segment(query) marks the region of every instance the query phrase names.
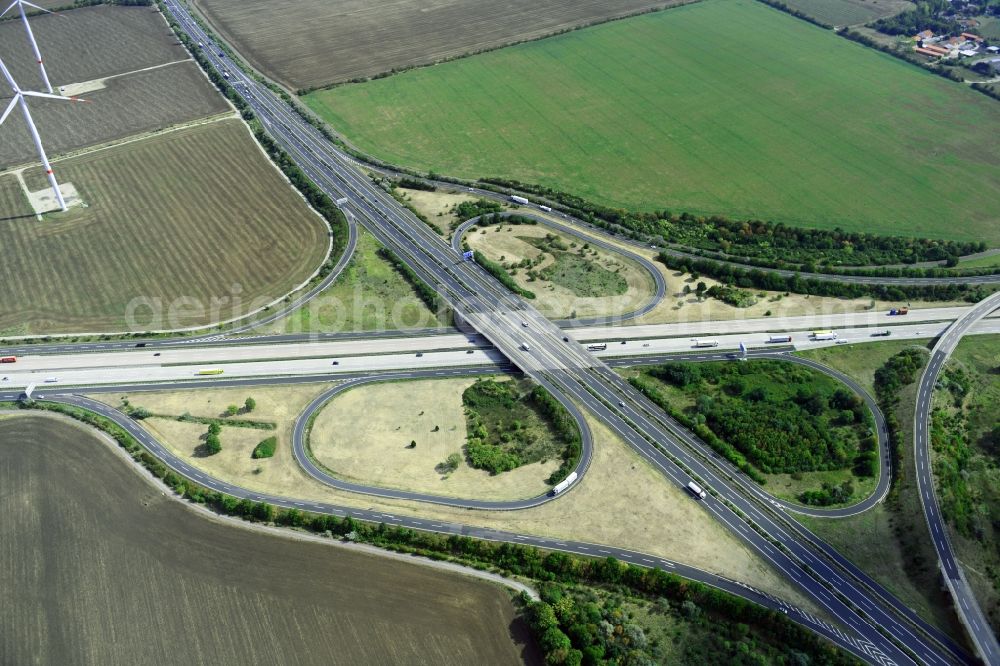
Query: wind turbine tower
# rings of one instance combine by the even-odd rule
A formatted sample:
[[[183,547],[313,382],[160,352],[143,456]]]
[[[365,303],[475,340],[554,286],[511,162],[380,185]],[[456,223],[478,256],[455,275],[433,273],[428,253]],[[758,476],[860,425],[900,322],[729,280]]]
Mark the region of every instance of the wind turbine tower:
[[[0,18],[5,15],[16,6],[18,9],[37,63],[40,69],[42,79],[46,88],[47,93],[52,94],[53,90],[48,78],[37,43],[30,26],[25,10],[25,6],[47,13],[52,13],[52,12],[24,0],[15,0],[0,14]]]
[[[0,58],[0,70],[14,93],[14,97],[0,118],[1,126],[14,109],[15,105],[19,105],[23,116],[36,147],[39,157],[46,172],[48,180],[62,211],[68,210],[41,142],[40,136],[30,114],[25,98],[29,96],[73,102],[78,101],[87,101],[72,97],[67,97],[44,93],[28,91],[22,91],[15,82],[2,60]]]

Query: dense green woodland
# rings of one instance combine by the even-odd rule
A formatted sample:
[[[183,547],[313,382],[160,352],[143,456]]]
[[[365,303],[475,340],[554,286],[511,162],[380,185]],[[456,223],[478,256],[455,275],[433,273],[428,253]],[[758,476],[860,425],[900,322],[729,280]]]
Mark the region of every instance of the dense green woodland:
[[[861,399],[829,377],[798,364],[767,360],[752,360],[745,362],[670,363],[645,369],[643,374],[680,390],[694,404],[684,410],[691,419],[740,452],[753,466],[765,473],[789,473],[854,467],[859,474],[869,476],[877,474],[876,441],[873,436],[871,416]],[[670,406],[670,399],[641,377],[636,380],[653,399]]]
[[[470,466],[497,474],[528,464],[560,457],[564,464],[549,478],[549,483],[558,483],[577,465],[581,452],[581,436],[575,421],[566,409],[550,393],[540,386],[531,386],[529,382],[505,381],[499,382],[492,379],[480,379],[463,392],[468,434],[465,451]]]

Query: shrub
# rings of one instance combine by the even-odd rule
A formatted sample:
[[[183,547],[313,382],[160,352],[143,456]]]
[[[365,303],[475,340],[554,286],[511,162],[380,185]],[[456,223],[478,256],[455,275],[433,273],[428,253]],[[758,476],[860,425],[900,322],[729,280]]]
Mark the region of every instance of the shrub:
[[[273,457],[277,444],[277,436],[272,436],[261,441],[254,449],[252,453],[252,458],[257,459]]]
[[[209,434],[205,440],[205,449],[209,455],[214,455],[218,453],[222,450],[220,438],[214,434]]]

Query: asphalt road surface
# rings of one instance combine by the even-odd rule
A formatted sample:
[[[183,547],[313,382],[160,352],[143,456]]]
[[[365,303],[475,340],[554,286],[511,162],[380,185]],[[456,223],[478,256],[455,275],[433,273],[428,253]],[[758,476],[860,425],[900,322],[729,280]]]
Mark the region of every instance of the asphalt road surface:
[[[175,456],[133,421],[114,409],[102,403],[78,396],[60,397],[59,402],[90,410],[116,422],[176,473],[210,490],[257,502],[265,502],[281,508],[353,518],[359,520],[449,535],[456,535],[493,541],[501,541],[596,558],[611,557],[636,566],[661,569],[670,573],[706,584],[749,600],[764,607],[786,614],[789,619],[823,636],[862,660],[870,660],[870,646],[844,631],[800,609],[744,583],[732,580],[677,562],[640,552],[594,543],[546,538],[500,531],[471,525],[442,522],[321,502],[306,501],[253,491],[217,479],[194,468]],[[571,488],[565,496],[571,495]]]
[[[954,552],[936,495],[931,457],[930,424],[934,390],[939,376],[948,359],[964,335],[983,317],[1000,307],[1000,291],[982,301],[952,324],[936,344],[918,385],[917,402],[914,418],[914,434],[915,462],[918,491],[927,524],[938,558],[943,577],[954,600],[956,609],[983,660],[991,664],[1000,663],[1000,647],[989,623],[977,601]]]
[[[183,7],[172,2],[166,6],[195,41],[205,41],[205,54],[215,68],[226,71],[270,134],[314,182],[358,218],[366,228],[454,307],[460,321],[485,336],[504,356],[565,404],[575,402],[596,415],[666,476],[683,485],[693,477],[712,493],[700,504],[747,544],[785,573],[802,590],[858,636],[872,663],[908,663],[912,657],[901,645],[928,663],[946,663],[963,655],[918,622],[914,623],[899,602],[887,601],[888,593],[873,595],[850,570],[828,560],[810,540],[804,540],[780,510],[759,500],[746,486],[745,478],[733,478],[715,462],[705,446],[663,419],[658,409],[551,323],[492,280],[484,271],[463,261],[422,223],[356,170],[348,158],[272,93],[232,64],[190,18]]]
[[[666,295],[667,285],[662,273],[649,259],[614,242],[610,238],[606,240],[596,235],[585,234],[576,227],[555,222],[545,217],[529,212],[514,212],[498,212],[499,217],[508,217],[518,215],[531,219],[565,234],[573,236],[585,242],[625,257],[641,266],[654,281],[655,290],[649,301],[639,308],[630,312],[614,315],[560,321],[559,325],[565,328],[598,325],[605,326],[638,318],[648,313],[658,306]],[[456,253],[462,253],[462,240],[469,229],[479,224],[480,218],[476,217],[463,222],[455,231],[452,237],[452,246]]]

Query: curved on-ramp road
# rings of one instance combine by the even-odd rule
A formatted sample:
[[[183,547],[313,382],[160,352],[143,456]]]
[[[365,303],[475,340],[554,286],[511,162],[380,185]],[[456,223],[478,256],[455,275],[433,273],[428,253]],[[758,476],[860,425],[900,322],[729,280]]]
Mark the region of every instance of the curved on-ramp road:
[[[554,221],[531,212],[517,211],[503,211],[495,214],[503,218],[518,216],[526,218],[611,252],[621,255],[637,264],[647,272],[654,281],[655,291],[649,301],[636,310],[618,315],[556,321],[561,328],[570,328],[611,324],[636,319],[653,310],[665,298],[667,285],[664,277],[652,262],[645,257],[599,237],[603,235],[609,238],[615,238],[598,232],[586,233],[573,226]],[[462,240],[469,230],[480,223],[481,215],[465,221],[457,227],[452,237],[451,243],[456,252],[461,253]]]
[[[933,348],[930,360],[921,377],[918,387],[916,411],[914,417],[914,441],[917,487],[924,514],[938,558],[944,580],[953,598],[957,612],[981,657],[989,664],[1000,664],[1000,645],[975,597],[955,554],[940,509],[936,494],[930,455],[930,418],[933,405],[933,394],[940,372],[963,336],[973,324],[1000,307],[1000,291],[983,300],[951,324]]]
[[[115,422],[176,474],[208,490],[255,502],[264,502],[279,508],[343,517],[447,535],[463,536],[490,541],[511,543],[595,558],[613,557],[623,562],[645,568],[658,568],[675,575],[702,583],[745,599],[771,610],[783,613],[792,621],[822,636],[863,661],[871,661],[870,645],[804,610],[746,584],[678,562],[646,553],[594,543],[524,535],[471,525],[417,518],[325,502],[292,498],[254,491],[218,479],[191,466],[168,450],[147,431],[126,415],[103,403],[79,395],[61,395],[51,401],[90,411]]]
[[[468,369],[459,368],[451,370],[426,370],[398,372],[351,379],[322,393],[311,402],[296,419],[293,429],[293,456],[307,474],[321,483],[341,490],[389,499],[407,500],[439,504],[461,508],[495,510],[514,510],[538,506],[563,495],[554,495],[548,492],[535,497],[523,499],[490,501],[458,498],[366,485],[344,481],[328,473],[314,461],[308,449],[308,431],[313,418],[328,402],[341,393],[362,385],[379,382],[466,376],[471,374]],[[573,403],[564,401],[557,393],[557,398],[575,420],[581,436],[581,450],[580,459],[574,470],[579,478],[563,493],[569,493],[580,481],[589,467],[593,453],[593,443],[592,434],[583,415]],[[495,374],[495,367],[475,374]]]

